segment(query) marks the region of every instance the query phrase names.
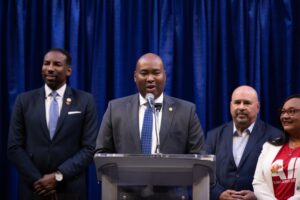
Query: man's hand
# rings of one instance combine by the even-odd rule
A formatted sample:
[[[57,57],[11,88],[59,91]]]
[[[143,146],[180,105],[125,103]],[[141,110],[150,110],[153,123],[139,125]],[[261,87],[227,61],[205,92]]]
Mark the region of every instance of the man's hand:
[[[256,200],[256,198],[253,192],[249,190],[243,190],[239,191],[231,190],[227,190],[222,193],[221,194],[219,198],[219,200]]]
[[[224,190],[226,191],[222,192],[219,198],[219,200],[236,200],[242,198],[241,194],[240,196],[238,192],[239,191],[231,190]]]
[[[43,177],[38,180],[33,184],[34,190],[37,194],[43,196],[47,196],[52,194],[55,193],[56,182],[55,177],[55,173],[50,173],[52,174],[47,174],[43,176]]]
[[[239,194],[243,196],[243,198],[241,199],[246,200],[256,200],[256,198],[253,192],[249,190],[242,190],[238,192]]]

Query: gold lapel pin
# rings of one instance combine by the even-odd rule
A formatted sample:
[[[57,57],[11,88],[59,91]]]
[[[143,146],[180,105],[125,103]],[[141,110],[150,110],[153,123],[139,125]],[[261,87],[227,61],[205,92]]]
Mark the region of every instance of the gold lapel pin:
[[[169,107],[169,111],[172,112],[173,110],[173,108],[171,107]]]
[[[72,100],[70,99],[72,98],[67,98],[66,101],[66,105],[70,105]]]

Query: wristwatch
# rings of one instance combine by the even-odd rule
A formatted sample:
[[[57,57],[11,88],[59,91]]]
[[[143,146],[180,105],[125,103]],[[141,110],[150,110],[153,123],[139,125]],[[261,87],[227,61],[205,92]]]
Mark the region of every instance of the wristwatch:
[[[55,172],[55,177],[56,181],[60,182],[61,181],[63,180],[63,175],[60,171],[56,171],[58,172]]]

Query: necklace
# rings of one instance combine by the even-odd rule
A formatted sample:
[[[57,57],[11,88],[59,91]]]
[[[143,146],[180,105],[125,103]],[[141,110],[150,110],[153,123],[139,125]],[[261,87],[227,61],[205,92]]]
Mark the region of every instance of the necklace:
[[[288,145],[289,153],[288,151],[288,155],[290,158],[293,154],[295,150],[296,150],[300,147],[299,143],[297,143],[290,141]]]
[[[288,156],[291,157],[295,149],[289,148]]]

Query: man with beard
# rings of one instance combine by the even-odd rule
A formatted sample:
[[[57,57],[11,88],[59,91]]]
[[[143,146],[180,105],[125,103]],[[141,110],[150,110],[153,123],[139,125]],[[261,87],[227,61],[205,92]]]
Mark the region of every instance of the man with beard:
[[[240,86],[233,91],[230,106],[230,110],[233,121],[220,126],[212,130],[207,133],[206,148],[207,154],[216,154],[216,173],[217,183],[211,187],[210,196],[210,200],[227,200],[238,199],[255,200],[256,198],[253,192],[252,181],[256,166],[257,161],[263,145],[268,140],[273,139],[282,135],[281,131],[273,127],[258,119],[257,118],[259,112],[260,106],[257,93],[254,88],[247,86]]]
[[[41,69],[41,74],[45,83],[42,87],[21,94],[17,97],[12,115],[8,139],[8,156],[10,160],[16,167],[20,174],[19,191],[19,199],[24,200],[48,200],[52,199],[65,200],[83,200],[87,198],[86,177],[86,170],[92,160],[98,128],[98,118],[95,104],[93,96],[86,92],[75,89],[67,85],[67,79],[72,74],[71,61],[71,56],[66,50],[58,48],[53,48],[45,54],[43,63]]]

